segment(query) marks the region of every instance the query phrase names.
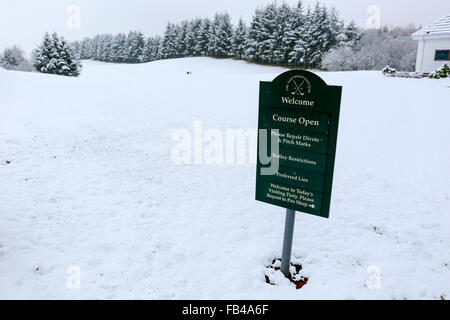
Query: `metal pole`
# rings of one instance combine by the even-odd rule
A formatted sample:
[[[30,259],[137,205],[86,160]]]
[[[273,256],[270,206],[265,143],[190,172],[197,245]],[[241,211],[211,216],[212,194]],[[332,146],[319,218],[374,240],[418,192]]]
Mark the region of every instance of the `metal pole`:
[[[281,270],[288,279],[290,276],[290,270],[289,272],[290,267],[291,255],[292,247],[293,235],[295,220],[295,216],[296,212],[293,210],[287,209],[286,214],[285,226],[284,235],[283,247],[282,251]]]

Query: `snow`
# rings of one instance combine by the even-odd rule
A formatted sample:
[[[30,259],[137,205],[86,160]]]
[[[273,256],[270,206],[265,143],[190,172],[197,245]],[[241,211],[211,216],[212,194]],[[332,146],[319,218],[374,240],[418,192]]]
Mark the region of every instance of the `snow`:
[[[447,14],[447,15],[428,25],[422,28],[413,34],[412,37],[416,39],[421,39],[426,37],[435,36],[450,36],[450,14]]]
[[[293,250],[294,260],[303,265],[302,275],[310,279],[300,291],[280,276],[275,287],[265,283],[265,267],[281,254],[285,210],[254,201],[255,165],[175,165],[169,156],[174,145],[170,135],[177,129],[193,130],[193,122],[201,119],[204,129],[215,128],[223,131],[229,128],[256,129],[259,80],[269,81],[286,69],[255,65],[229,59],[192,58],[161,61],[137,65],[122,65],[85,61],[82,75],[78,78],[0,70],[0,224],[0,298],[53,299],[437,299],[450,297],[450,149],[449,110],[450,84],[448,80],[386,78],[379,72],[353,72],[319,73],[329,84],[344,86],[331,213],[329,220],[302,214],[297,215]],[[69,289],[67,284],[72,266],[79,266],[81,289]],[[379,289],[369,289],[365,283],[373,281],[370,270],[381,271]]]

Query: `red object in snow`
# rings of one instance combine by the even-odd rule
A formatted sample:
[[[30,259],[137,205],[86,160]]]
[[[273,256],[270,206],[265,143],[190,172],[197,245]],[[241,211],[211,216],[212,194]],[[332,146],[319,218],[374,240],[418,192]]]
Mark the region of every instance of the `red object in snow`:
[[[305,279],[298,281],[293,281],[291,280],[296,286],[297,289],[301,289],[303,286],[307,284],[308,279],[306,277]]]

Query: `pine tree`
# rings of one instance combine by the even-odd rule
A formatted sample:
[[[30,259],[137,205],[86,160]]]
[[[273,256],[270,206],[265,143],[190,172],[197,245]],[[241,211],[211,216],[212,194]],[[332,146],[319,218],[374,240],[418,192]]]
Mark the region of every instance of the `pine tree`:
[[[196,45],[195,41],[197,24],[196,20],[192,20],[194,21],[187,22],[187,28],[185,36],[185,52],[184,56],[187,57],[196,56],[196,51],[195,49]]]
[[[199,40],[202,28],[202,19],[195,19],[191,22],[190,27],[190,31],[188,39],[189,42],[188,47],[190,48],[192,56],[202,56],[204,53],[203,47],[199,46]]]
[[[82,40],[81,48],[80,59],[92,59],[93,57],[92,46],[93,48],[93,42],[90,38],[86,38]]]
[[[127,55],[126,62],[133,63],[135,63],[142,62],[143,52],[145,44],[145,40],[143,34],[140,32],[134,31],[130,31],[127,37]]]
[[[315,7],[311,14],[309,21],[309,26],[310,38],[307,45],[307,58],[309,67],[319,67],[323,56],[331,47],[329,43],[330,39],[328,32],[330,27],[329,22],[329,18],[327,9],[318,3],[316,3]]]
[[[223,14],[216,14],[214,20],[212,24],[212,28],[209,45],[209,50],[212,55],[216,57],[226,57],[232,55],[232,46],[233,28],[231,24],[231,20],[228,12]]]
[[[196,51],[199,55],[208,56],[209,54],[209,47],[211,32],[211,21],[208,19],[202,19],[201,24],[196,36],[196,40],[195,53]]]
[[[176,50],[177,52],[176,57],[185,57],[189,56],[189,50],[187,46],[187,38],[188,30],[189,26],[187,21],[185,20],[180,23],[180,24],[176,26],[177,34],[175,42],[176,42]]]
[[[105,36],[103,34],[98,36],[97,41],[95,48],[95,60],[102,61],[103,51],[103,44]]]
[[[57,74],[58,70],[57,64],[59,57],[60,46],[59,43],[59,39],[56,33],[52,33],[51,36],[51,42],[49,60],[47,67],[48,71],[47,73],[56,74]]]
[[[91,58],[94,60],[98,60],[98,54],[101,38],[101,36],[100,35],[96,35],[93,40],[92,42],[91,51]]]
[[[207,45],[207,49],[209,53],[210,56],[216,56],[216,54],[218,43],[218,36],[216,30],[218,29],[219,21],[218,14],[216,14],[212,22],[211,23],[209,30],[209,38],[208,36],[209,41]]]
[[[143,62],[148,62],[152,61],[153,40],[152,38],[147,38],[145,42],[143,54]]]
[[[59,51],[59,57],[57,63],[58,74],[68,76],[72,76],[76,77],[80,74],[81,66],[78,61],[74,56],[74,54],[70,46],[62,36],[59,41],[58,49]]]
[[[42,44],[33,52],[34,60],[34,66],[39,72],[69,76],[78,76],[80,73],[81,65],[77,60],[69,44],[65,40],[63,37],[59,38],[57,34],[53,33],[51,36],[46,32]]]
[[[344,45],[346,44],[347,38],[345,32],[344,23],[339,17],[337,10],[333,7],[330,12],[328,18],[328,22],[329,28],[327,31],[329,38],[327,45],[324,49],[325,52],[328,52],[330,49]]]
[[[346,37],[346,41],[345,45],[353,49],[356,47],[357,43],[361,37],[361,34],[355,22],[351,21],[344,29],[344,33]]]
[[[115,35],[112,41],[111,49],[112,53],[113,61],[116,62],[120,63],[128,61],[127,60],[127,39],[125,34],[121,33]]]
[[[160,59],[160,55],[159,53],[161,44],[161,40],[160,37],[151,37],[146,40],[146,41],[144,49],[143,62],[149,62],[154,61]]]
[[[176,46],[176,41],[177,33],[176,26],[170,23],[169,22],[166,28],[162,42],[162,49],[161,56],[163,59],[167,59],[176,58],[178,54]]]
[[[304,23],[302,29],[301,28],[302,35],[297,42],[293,50],[297,53],[296,55],[296,64],[307,68],[310,66],[311,56],[314,51],[316,46],[317,46],[314,31],[315,22],[314,21],[315,18],[312,9],[308,5],[308,9],[304,15]]]
[[[113,43],[113,36],[110,34],[105,34],[102,43],[101,55],[100,60],[106,62],[114,62],[115,60],[115,55],[112,47]]]
[[[273,62],[279,64],[287,64],[289,59],[290,45],[290,39],[287,38],[287,35],[292,28],[290,19],[293,11],[285,2],[276,10],[275,23],[275,27],[272,36],[274,38],[273,45],[274,45],[272,54]]]
[[[303,12],[303,5],[301,1],[299,1],[296,7],[291,10],[288,20],[288,26],[287,30],[285,34],[284,42],[288,49],[287,50],[288,53],[287,64],[294,66],[301,66],[304,64],[306,49],[306,39],[308,36],[307,29],[308,23],[307,21],[308,13],[305,15]]]
[[[151,56],[152,61],[161,59],[161,51],[162,41],[161,37],[157,36],[153,38],[153,44]]]
[[[263,15],[262,9],[258,8],[255,11],[248,33],[248,36],[245,54],[249,59],[257,62],[261,62],[260,51],[260,46],[264,39],[262,29],[263,31],[263,24],[262,13]]]
[[[277,22],[276,18],[277,14],[277,7],[275,2],[268,5],[263,9],[262,20],[262,28],[260,31],[262,35],[262,40],[259,47],[259,54],[263,62],[268,63],[273,63],[273,55],[276,48],[276,36]]]
[[[225,14],[220,15],[220,22],[219,27],[216,31],[218,36],[218,41],[219,39],[217,50],[217,55],[220,57],[227,57],[232,55],[233,43],[232,45],[233,33],[233,27],[231,23],[231,19],[228,13],[223,13]]]
[[[238,25],[235,31],[234,30],[233,41],[233,52],[235,56],[241,58],[243,57],[245,53],[246,45],[248,34],[248,30],[242,18],[239,19]]]
[[[82,51],[82,43],[79,41],[74,41],[69,44],[71,48],[73,53],[74,53],[76,59],[79,60],[81,59]]]
[[[94,59],[100,61],[104,61],[104,52],[106,35],[103,34],[96,37],[96,42]]]

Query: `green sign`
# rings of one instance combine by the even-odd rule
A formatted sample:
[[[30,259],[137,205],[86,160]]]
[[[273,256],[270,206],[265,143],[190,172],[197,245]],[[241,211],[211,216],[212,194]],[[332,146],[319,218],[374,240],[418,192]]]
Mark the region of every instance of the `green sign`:
[[[257,176],[256,181],[256,200],[293,210],[328,218],[329,214],[338,128],[342,87],[334,86],[329,86],[319,77],[313,73],[305,71],[290,71],[280,75],[272,82],[261,82],[260,86],[258,130],[259,129]]]

